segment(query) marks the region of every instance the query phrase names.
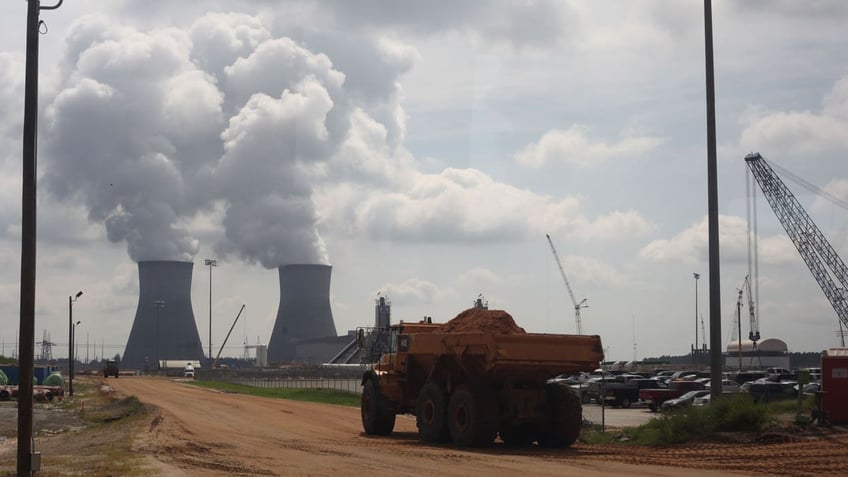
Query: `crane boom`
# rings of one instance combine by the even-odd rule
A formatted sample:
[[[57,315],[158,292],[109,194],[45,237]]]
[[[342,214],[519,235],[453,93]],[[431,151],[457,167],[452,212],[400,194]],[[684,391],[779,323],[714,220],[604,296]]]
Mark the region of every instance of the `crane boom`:
[[[565,273],[556,250],[549,234],[545,234],[549,243],[562,277],[565,284],[571,300],[574,306],[576,325],[576,330],[578,335],[582,335],[582,323],[580,313],[580,309],[589,307],[586,303],[587,299],[585,298],[578,303],[575,297]]]
[[[244,303],[240,309],[223,342],[214,360],[210,365],[210,369],[214,369],[214,368],[219,360],[222,352],[230,335],[243,311],[245,307]]]
[[[759,153],[750,153],[744,159],[760,186],[773,211],[832,306],[842,324],[848,327],[848,299],[844,294],[848,287],[848,268],[796,198]]]

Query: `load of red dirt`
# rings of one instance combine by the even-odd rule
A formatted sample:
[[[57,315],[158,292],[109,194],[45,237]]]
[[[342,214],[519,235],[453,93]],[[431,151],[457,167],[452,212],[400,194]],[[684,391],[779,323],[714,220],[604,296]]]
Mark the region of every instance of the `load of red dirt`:
[[[479,308],[471,308],[464,311],[440,327],[439,331],[443,333],[481,333],[504,334],[526,334],[525,330],[517,325],[510,314],[502,310],[491,310]]]

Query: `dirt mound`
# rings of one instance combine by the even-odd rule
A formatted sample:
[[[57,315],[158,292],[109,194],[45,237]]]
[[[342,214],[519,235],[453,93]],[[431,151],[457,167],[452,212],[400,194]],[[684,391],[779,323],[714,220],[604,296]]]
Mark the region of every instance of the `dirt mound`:
[[[482,333],[505,334],[526,334],[525,330],[517,325],[510,314],[502,310],[492,310],[477,308],[471,308],[462,312],[454,318],[440,327],[440,331],[444,333]]]

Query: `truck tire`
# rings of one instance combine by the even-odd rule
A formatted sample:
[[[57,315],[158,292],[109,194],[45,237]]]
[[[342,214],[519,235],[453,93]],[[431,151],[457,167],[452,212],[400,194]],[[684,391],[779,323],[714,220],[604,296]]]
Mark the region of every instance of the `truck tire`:
[[[420,392],[418,397],[416,409],[416,421],[420,437],[426,442],[439,443],[447,442],[450,438],[447,422],[447,406],[448,400],[446,394],[438,383],[430,382],[425,385]]]
[[[628,397],[624,397],[620,402],[620,406],[625,409],[630,408],[632,403]]]
[[[381,395],[378,384],[375,379],[368,379],[364,385],[361,400],[361,416],[364,430],[367,435],[387,435],[392,432],[395,422],[395,413],[389,409],[385,398]]]
[[[579,397],[566,387],[555,383],[551,383],[546,385],[548,396],[548,420],[544,425],[540,433],[538,440],[540,447],[557,448],[567,447],[574,443],[579,436],[582,425],[582,407]]]
[[[527,424],[518,424],[516,425],[502,425],[499,431],[499,435],[501,439],[506,445],[516,447],[525,447],[531,445],[536,439],[536,429],[533,425]]]
[[[655,412],[657,412],[658,408],[658,406],[654,403],[653,402],[648,405],[650,411]]]
[[[477,391],[468,386],[463,385],[456,389],[450,397],[448,409],[448,426],[451,438],[457,446],[473,446],[478,447],[491,445],[498,431],[499,416],[498,405],[494,395],[481,390]]]

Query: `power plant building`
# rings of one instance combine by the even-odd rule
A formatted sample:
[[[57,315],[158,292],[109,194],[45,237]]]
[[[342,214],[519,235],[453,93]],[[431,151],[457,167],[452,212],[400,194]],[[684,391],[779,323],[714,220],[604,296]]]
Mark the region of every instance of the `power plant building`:
[[[127,368],[155,370],[157,362],[165,360],[200,361],[205,359],[191,304],[191,286],[193,262],[171,261],[142,261],[138,263],[139,277],[139,300],[134,321],[121,362],[122,367]]]
[[[741,344],[741,357],[742,369],[790,368],[790,362],[787,344],[782,340],[774,338],[769,338],[758,341],[755,346],[754,342],[747,340],[743,340]],[[740,347],[738,341],[733,341],[727,344],[725,359],[725,367],[728,369],[740,369]]]
[[[328,346],[334,346],[338,339],[329,300],[330,284],[332,267],[328,265],[312,264],[296,264],[279,267],[280,301],[275,323],[268,345],[268,360],[272,363],[281,363],[298,361],[303,362],[312,361],[319,358],[318,354],[298,357],[297,352],[298,342],[313,341],[319,339],[329,339]]]

